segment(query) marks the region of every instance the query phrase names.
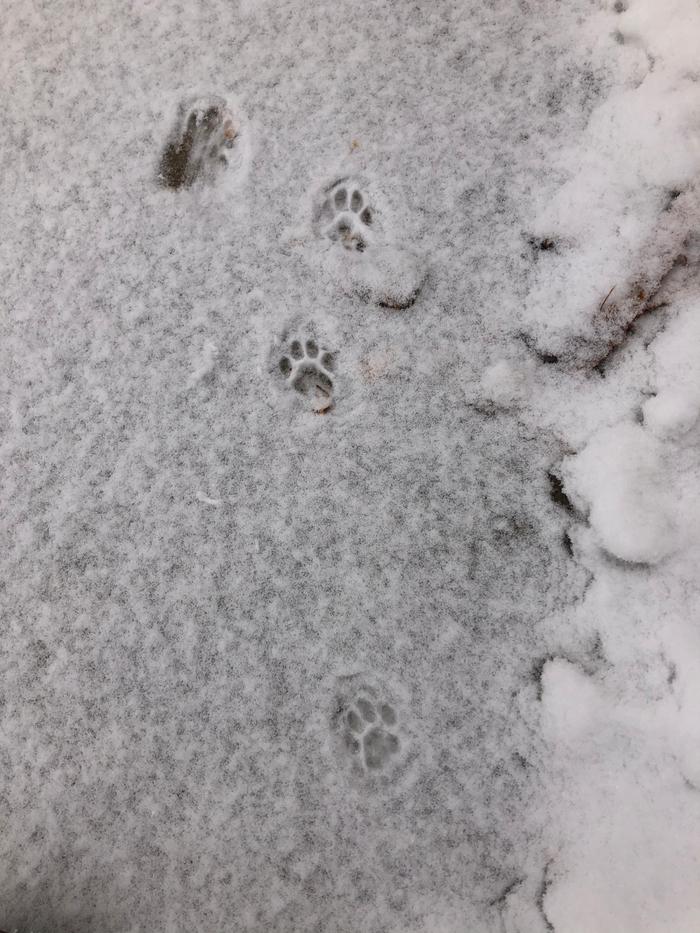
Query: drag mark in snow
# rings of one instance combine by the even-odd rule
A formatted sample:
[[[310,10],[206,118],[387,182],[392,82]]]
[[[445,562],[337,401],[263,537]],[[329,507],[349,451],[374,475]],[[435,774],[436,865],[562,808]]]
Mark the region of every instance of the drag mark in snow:
[[[160,184],[171,189],[190,188],[197,180],[212,184],[220,172],[229,166],[228,152],[236,143],[238,132],[233,116],[222,98],[212,97],[181,102],[175,127],[163,151],[160,162],[158,176]]]

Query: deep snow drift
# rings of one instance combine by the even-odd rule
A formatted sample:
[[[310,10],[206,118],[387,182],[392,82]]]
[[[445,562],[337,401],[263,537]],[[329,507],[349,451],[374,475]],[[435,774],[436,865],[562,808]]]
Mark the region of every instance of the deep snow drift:
[[[289,2],[90,4],[9,1],[1,21],[4,118],[0,266],[0,500],[0,929],[42,933],[206,930],[458,933],[693,933],[700,928],[700,592],[700,292],[699,281],[700,9],[695,0],[429,2]]]

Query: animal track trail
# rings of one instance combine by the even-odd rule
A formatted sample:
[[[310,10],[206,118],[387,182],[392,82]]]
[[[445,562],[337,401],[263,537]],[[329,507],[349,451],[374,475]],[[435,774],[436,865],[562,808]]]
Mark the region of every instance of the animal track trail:
[[[239,144],[240,128],[223,97],[188,99],[179,105],[176,123],[164,148],[160,160],[158,177],[162,186],[175,190],[192,187],[198,181],[212,186],[230,166],[232,152]]]
[[[312,399],[312,409],[318,414],[324,414],[332,409],[334,402],[334,386],[332,374],[335,368],[335,354],[320,347],[313,337],[302,340],[295,338],[290,341],[287,353],[279,359],[279,370],[287,385],[298,393]]]

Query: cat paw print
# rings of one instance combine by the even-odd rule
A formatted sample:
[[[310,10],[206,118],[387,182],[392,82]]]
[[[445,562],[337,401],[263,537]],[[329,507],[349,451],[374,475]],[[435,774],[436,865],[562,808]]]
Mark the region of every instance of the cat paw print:
[[[397,726],[397,712],[390,703],[360,693],[343,713],[343,738],[347,749],[365,773],[379,773],[387,771],[401,747]]]
[[[296,339],[291,340],[287,353],[279,359],[279,370],[288,385],[297,392],[312,399],[312,410],[319,414],[324,414],[332,409],[334,388],[332,375],[335,367],[335,354],[321,348],[315,339],[310,338],[303,341]]]
[[[318,219],[321,233],[333,241],[342,244],[346,249],[362,252],[366,249],[371,237],[371,229],[373,222],[373,211],[360,187],[346,179],[340,179],[333,183],[325,192],[325,198],[318,209]]]
[[[312,230],[318,240],[330,241],[333,247],[317,251],[326,269],[344,290],[364,301],[387,309],[402,310],[414,304],[425,281],[427,269],[424,259],[413,247],[415,236],[409,232],[414,224],[410,218],[397,224],[391,220],[393,213],[382,193],[371,181],[348,176],[335,179],[315,194],[312,211]],[[336,244],[345,248],[337,250]]]
[[[233,152],[238,144],[240,128],[223,98],[211,97],[191,99],[180,104],[176,124],[162,152],[158,174],[159,181],[165,187],[172,189],[189,188],[199,181],[212,185],[221,173],[229,168]]]

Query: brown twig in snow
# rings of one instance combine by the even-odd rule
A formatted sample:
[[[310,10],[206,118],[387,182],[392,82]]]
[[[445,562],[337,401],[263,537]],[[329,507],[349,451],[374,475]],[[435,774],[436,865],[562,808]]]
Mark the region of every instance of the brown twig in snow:
[[[616,287],[614,284],[603,300],[599,307],[599,312],[603,310],[609,299]]]

